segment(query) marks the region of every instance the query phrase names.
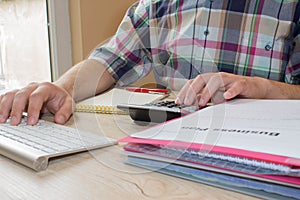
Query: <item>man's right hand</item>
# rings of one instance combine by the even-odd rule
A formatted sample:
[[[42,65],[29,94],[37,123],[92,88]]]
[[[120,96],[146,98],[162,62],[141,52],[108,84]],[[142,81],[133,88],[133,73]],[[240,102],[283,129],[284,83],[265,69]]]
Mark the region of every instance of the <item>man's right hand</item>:
[[[21,121],[23,112],[27,112],[27,124],[31,125],[35,125],[37,123],[41,113],[51,113],[55,115],[54,119],[56,123],[63,124],[69,119],[72,114],[74,110],[74,101],[71,95],[67,91],[60,87],[52,83],[46,82],[42,83],[32,83],[25,87],[19,90],[13,90],[4,94],[0,95],[0,123],[5,123],[9,117],[10,119],[10,125],[18,125]]]

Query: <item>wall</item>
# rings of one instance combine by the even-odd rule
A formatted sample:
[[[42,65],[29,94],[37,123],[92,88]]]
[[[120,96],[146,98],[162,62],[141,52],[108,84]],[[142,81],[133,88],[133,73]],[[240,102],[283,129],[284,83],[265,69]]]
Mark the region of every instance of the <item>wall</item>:
[[[73,62],[74,64],[80,61],[88,56],[92,49],[100,43],[108,38],[113,35],[127,10],[127,8],[137,0],[69,0],[71,22],[71,26],[72,40],[73,45],[72,49],[73,55]]]
[[[86,58],[95,47],[102,42],[107,39],[114,34],[118,26],[130,5],[138,0],[69,0],[70,16],[71,29],[72,41],[72,58],[73,64],[75,64]],[[142,80],[137,83],[137,85],[143,85],[150,82],[153,83],[153,74],[150,74],[149,76]]]

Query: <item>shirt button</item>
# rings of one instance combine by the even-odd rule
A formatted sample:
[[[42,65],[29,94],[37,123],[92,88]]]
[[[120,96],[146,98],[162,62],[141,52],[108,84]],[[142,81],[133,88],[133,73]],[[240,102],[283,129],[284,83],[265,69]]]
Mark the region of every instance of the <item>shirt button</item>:
[[[270,51],[272,48],[273,47],[269,44],[268,43],[265,47],[266,52],[267,51]]]
[[[205,34],[207,36],[209,33],[208,29],[207,31],[206,29],[204,32],[204,36]]]

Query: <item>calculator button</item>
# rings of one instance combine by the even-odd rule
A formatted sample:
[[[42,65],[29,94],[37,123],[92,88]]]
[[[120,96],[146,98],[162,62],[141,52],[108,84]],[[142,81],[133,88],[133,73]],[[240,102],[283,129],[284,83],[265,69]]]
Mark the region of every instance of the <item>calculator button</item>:
[[[195,111],[199,109],[197,106],[192,106],[178,105],[173,101],[159,101],[157,102],[149,103],[144,105],[124,104],[119,104],[118,107],[119,109],[124,110],[129,113],[130,117],[134,120],[136,121],[155,122],[162,122],[167,121],[171,119],[177,118]]]

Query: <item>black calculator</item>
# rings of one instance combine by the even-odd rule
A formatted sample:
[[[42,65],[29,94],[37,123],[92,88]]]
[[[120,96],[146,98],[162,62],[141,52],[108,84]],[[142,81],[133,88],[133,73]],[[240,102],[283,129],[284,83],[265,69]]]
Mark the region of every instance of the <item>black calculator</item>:
[[[142,105],[128,104],[120,104],[116,107],[128,113],[133,120],[137,121],[152,122],[159,123],[167,121],[171,119],[177,118],[196,111],[199,110],[199,106],[191,106],[179,105],[174,102],[176,101],[156,101],[158,102],[154,102]]]

